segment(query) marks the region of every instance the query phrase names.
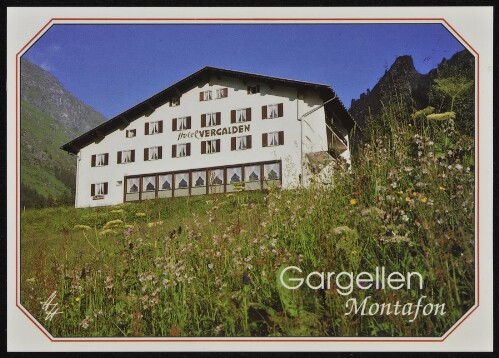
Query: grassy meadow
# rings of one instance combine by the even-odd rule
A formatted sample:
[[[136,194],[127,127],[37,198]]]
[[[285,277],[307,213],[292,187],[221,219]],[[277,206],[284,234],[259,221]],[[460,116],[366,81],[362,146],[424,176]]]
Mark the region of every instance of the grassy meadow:
[[[147,201],[111,207],[80,209],[65,207],[26,210],[21,215],[21,302],[55,337],[290,336],[364,336],[368,337],[441,336],[475,303],[475,207],[474,138],[462,134],[455,128],[451,117],[427,118],[424,114],[409,115],[407,110],[390,106],[376,122],[365,129],[365,141],[355,149],[351,172],[338,163],[331,186],[312,185],[308,188],[254,192]],[[316,271],[374,272],[375,268],[384,266],[387,271],[418,272],[424,277],[424,289],[396,290],[355,289],[350,296],[339,295],[337,290],[285,289],[275,279],[282,266],[297,265],[305,273]],[[424,294],[427,302],[445,303],[445,315],[421,315],[412,322],[403,315],[345,315],[347,299],[355,297],[360,301],[370,295],[375,302],[416,302]],[[44,301],[56,290],[54,301],[62,313],[48,320],[40,302]]]

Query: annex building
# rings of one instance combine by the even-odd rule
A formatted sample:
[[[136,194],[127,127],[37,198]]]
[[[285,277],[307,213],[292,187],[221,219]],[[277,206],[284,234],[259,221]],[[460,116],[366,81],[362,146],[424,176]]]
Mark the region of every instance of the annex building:
[[[349,135],[356,124],[330,86],[210,67],[205,67],[148,99],[65,144],[61,148],[77,157],[76,195],[75,207],[114,205],[129,201],[231,192],[238,190],[262,190],[274,185],[284,188],[308,184],[312,176],[331,169],[334,162],[340,158],[349,161]]]

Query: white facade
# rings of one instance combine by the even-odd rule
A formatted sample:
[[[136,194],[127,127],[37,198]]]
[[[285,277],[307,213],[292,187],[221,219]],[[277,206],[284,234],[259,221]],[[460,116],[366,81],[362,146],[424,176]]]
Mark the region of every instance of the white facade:
[[[233,183],[239,179],[246,182],[246,189],[261,189],[271,185],[279,185],[286,188],[308,183],[310,172],[306,165],[305,153],[329,151],[325,108],[318,92],[307,88],[295,88],[287,83],[268,84],[263,81],[226,76],[212,76],[179,95],[179,103],[175,105],[175,98],[132,121],[127,121],[117,129],[78,149],[75,207],[115,205],[125,201],[150,199],[158,197],[184,196],[237,190]],[[348,135],[345,128],[339,123],[335,123],[347,146],[340,155],[349,160]],[[188,145],[190,150],[189,156],[180,156]],[[299,121],[301,116],[314,109],[319,108]],[[212,180],[218,173],[223,183]],[[231,123],[237,121],[246,118],[245,122]],[[270,168],[276,169],[269,177]],[[253,178],[249,177],[249,171],[253,171]],[[211,100],[209,95],[206,91],[211,91]]]

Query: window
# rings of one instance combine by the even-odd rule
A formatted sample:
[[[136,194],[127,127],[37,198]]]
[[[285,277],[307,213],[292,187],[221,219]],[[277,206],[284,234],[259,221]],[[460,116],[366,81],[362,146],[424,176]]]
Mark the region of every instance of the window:
[[[205,141],[201,142],[201,154],[208,154],[220,152],[220,139],[215,139],[217,140],[213,140]]]
[[[247,108],[245,109],[232,110],[231,112],[231,123],[239,123],[251,121],[251,108]]]
[[[169,103],[170,108],[171,107],[178,106],[180,105],[180,97],[176,97],[176,98],[171,99]]]
[[[91,160],[91,166],[93,167],[100,166],[104,166],[108,165],[108,161],[109,157],[108,153],[104,153],[106,154],[102,154],[92,155]]]
[[[224,183],[224,170],[222,169],[214,169],[209,171],[209,184],[212,185],[223,185]]]
[[[246,135],[248,136],[232,137],[231,140],[231,149],[232,151],[236,150],[240,150],[251,149],[252,145],[252,140],[251,135]]]
[[[269,119],[274,118],[283,117],[283,103],[278,103],[280,104],[274,104],[263,106],[262,107],[262,119]]]
[[[120,164],[135,162],[135,150],[125,150],[123,151],[119,151],[117,154],[117,163]]]
[[[163,132],[163,121],[155,121],[153,122],[149,122],[145,123],[145,134],[147,135],[151,135],[161,133]]]
[[[247,89],[247,94],[255,94],[260,93],[260,86],[258,85],[254,85],[256,86],[248,86]]]
[[[171,190],[172,188],[172,174],[169,174],[165,175],[159,175],[159,190]]]
[[[262,147],[283,145],[284,143],[284,131],[278,131],[280,132],[263,133],[262,136]]]
[[[200,92],[200,101],[205,101],[212,100],[212,92],[213,91],[210,90],[206,91]]]
[[[131,130],[126,130],[126,138],[131,138],[136,137],[136,129],[129,129]]]
[[[172,145],[172,156],[173,158],[178,157],[183,157],[190,156],[191,149],[191,145],[190,143],[186,143],[184,144]]]
[[[191,129],[191,117],[190,116],[186,117],[174,118],[172,121],[172,131],[179,131],[184,130]]]
[[[224,98],[228,97],[228,88],[221,88],[216,90],[216,97],[217,99]]]
[[[156,189],[156,176],[147,176],[142,178],[142,191],[144,192],[151,191],[155,191]]]
[[[206,171],[204,170],[202,171],[198,171],[192,172],[192,181],[193,187],[205,187],[206,185]]]
[[[273,163],[271,164],[264,164],[264,176],[265,180],[279,180],[280,178],[280,163]]]
[[[140,180],[137,176],[137,178],[128,178],[126,182],[126,192],[130,194],[131,193],[137,193],[139,190],[139,184]]]
[[[175,174],[175,189],[188,189],[189,187],[189,173],[179,173]]]
[[[144,151],[144,161],[150,161],[155,160],[162,159],[162,148],[160,145],[159,147],[155,147],[145,148]]]
[[[245,169],[245,181],[247,182],[256,181],[260,181],[261,170],[261,166],[259,165],[253,165],[249,166],[246,166]]]
[[[240,183],[242,180],[242,167],[235,167],[233,168],[227,168],[227,177],[228,183],[232,184],[236,183]]]
[[[91,184],[91,195],[92,197],[97,196],[103,196],[108,194],[108,184],[106,181],[105,183],[101,183]]]
[[[221,124],[221,113],[219,112],[215,113],[202,114],[201,117],[201,127],[209,127],[219,125]]]

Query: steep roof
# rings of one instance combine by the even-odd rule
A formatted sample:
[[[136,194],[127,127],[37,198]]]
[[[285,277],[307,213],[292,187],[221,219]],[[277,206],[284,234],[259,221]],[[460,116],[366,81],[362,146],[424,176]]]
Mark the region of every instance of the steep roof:
[[[199,83],[203,81],[208,81],[210,77],[223,77],[221,76],[240,78],[247,81],[254,81],[266,83],[273,85],[284,85],[318,91],[323,101],[330,99],[336,96],[332,88],[327,85],[281,78],[212,67],[207,66],[196,72],[131,108],[98,126],[61,146],[61,149],[73,154],[77,154],[80,149],[97,140],[103,139],[108,134],[120,128],[124,128],[130,123],[146,114],[151,113],[157,108],[193,88]],[[340,99],[337,96],[334,100],[326,104],[325,109],[340,118],[347,128],[349,130],[355,126],[356,122],[350,115]]]

